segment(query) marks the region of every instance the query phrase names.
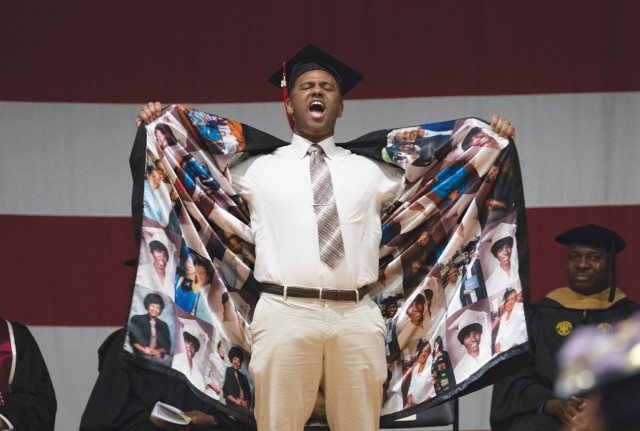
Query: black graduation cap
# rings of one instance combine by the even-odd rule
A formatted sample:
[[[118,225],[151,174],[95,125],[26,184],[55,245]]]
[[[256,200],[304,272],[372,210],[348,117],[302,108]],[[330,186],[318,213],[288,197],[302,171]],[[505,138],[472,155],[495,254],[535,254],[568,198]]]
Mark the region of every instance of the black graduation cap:
[[[626,243],[622,237],[614,231],[604,227],[592,224],[576,227],[568,230],[560,234],[555,238],[556,242],[565,245],[569,245],[574,243],[590,245],[603,248],[608,251],[609,267],[609,281],[610,291],[608,300],[612,303],[615,295],[616,281],[615,254],[625,249]]]
[[[575,243],[591,245],[604,248],[609,251],[620,252],[625,248],[626,243],[622,237],[614,231],[604,227],[592,224],[576,227],[568,230],[558,235],[555,239],[559,244],[568,245]]]
[[[277,87],[284,87],[289,91],[299,76],[308,71],[315,70],[323,70],[331,74],[337,81],[342,95],[346,94],[357,84],[364,78],[360,73],[313,44],[309,44],[302,49],[282,65],[268,80],[272,84]]]

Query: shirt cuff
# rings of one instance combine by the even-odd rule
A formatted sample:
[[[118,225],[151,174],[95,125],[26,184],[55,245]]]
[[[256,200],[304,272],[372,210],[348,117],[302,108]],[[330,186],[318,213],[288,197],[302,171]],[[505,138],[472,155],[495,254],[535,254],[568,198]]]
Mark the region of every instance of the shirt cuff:
[[[4,421],[5,425],[5,427],[1,429],[1,431],[10,430],[8,431],[13,431],[14,429],[13,425],[11,423],[6,417],[1,414],[0,413],[0,418]]]

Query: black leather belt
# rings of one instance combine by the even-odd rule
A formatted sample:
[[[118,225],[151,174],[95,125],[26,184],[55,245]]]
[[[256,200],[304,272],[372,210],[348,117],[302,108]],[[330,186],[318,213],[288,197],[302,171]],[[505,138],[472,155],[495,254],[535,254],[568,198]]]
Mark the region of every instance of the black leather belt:
[[[260,283],[260,290],[261,292],[279,295],[285,297],[289,296],[293,297],[310,298],[337,301],[350,301],[357,302],[368,294],[369,289],[368,285],[363,286],[358,289],[348,290],[325,288],[310,288],[294,286],[284,286],[268,283]]]

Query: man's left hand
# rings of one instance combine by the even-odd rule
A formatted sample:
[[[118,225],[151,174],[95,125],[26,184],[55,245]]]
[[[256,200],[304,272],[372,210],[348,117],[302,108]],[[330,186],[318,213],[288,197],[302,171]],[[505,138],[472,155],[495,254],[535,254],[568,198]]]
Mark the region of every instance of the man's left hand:
[[[493,131],[499,135],[504,138],[511,138],[515,139],[516,135],[515,131],[515,127],[505,118],[494,114],[491,118],[490,124]]]

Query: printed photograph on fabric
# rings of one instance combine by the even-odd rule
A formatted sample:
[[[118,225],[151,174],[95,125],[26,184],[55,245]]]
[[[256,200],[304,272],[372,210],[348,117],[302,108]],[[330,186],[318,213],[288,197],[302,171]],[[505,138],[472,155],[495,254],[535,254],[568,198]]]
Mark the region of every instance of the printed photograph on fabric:
[[[446,336],[443,325],[441,326],[442,330],[436,332],[436,335],[433,342],[432,365],[431,371],[432,377],[432,382],[436,395],[439,395],[447,392],[456,386],[456,381],[449,353],[445,344]]]
[[[250,313],[241,290],[248,277],[254,260],[253,248],[236,233],[212,229],[210,222],[229,227],[225,220],[217,218],[222,213],[221,208],[247,220],[228,192],[231,188],[218,163],[225,166],[228,153],[244,145],[241,125],[209,114],[196,115],[189,125],[195,129],[189,132],[173,114],[167,112],[147,128],[148,140],[143,201],[142,237],[134,297],[139,304],[132,307],[129,332],[136,343],[126,342],[126,349],[149,360],[170,367],[183,374],[198,390],[226,404],[231,397],[225,397],[225,375],[242,353],[247,387],[252,388],[246,369],[248,359],[242,349],[248,349],[247,325],[242,312]],[[229,404],[246,410],[248,404],[233,402]],[[147,311],[144,295],[148,295],[152,303]],[[251,399],[251,391],[244,390],[246,401]],[[153,320],[149,315],[163,309]],[[187,116],[181,110],[178,116]]]
[[[204,371],[203,365],[211,352],[211,339],[206,332],[195,319],[178,318],[176,345],[175,354],[171,363],[171,367],[185,375],[189,380],[191,384],[201,391],[205,392]]]
[[[423,166],[429,165],[434,159],[435,153],[445,147],[451,139],[451,130],[439,131],[428,130],[426,125],[397,129],[391,131],[387,137],[387,146],[383,151],[383,155],[405,169],[410,165]]]
[[[469,305],[455,313],[447,319],[447,335],[446,339],[456,381],[462,382],[478,370],[492,358],[491,333],[489,318],[489,304],[487,298]]]
[[[487,161],[494,160],[501,149],[505,148],[508,144],[508,140],[499,136],[486,127],[486,123],[474,118],[470,118],[461,122],[457,122],[451,138],[451,149],[444,158],[443,165],[448,166],[458,161],[467,161],[471,163],[479,173],[479,176],[483,176],[489,168],[484,168]]]
[[[515,218],[515,214],[509,217],[491,225],[486,226],[486,233],[482,240],[479,251],[482,257],[483,271],[486,275],[486,287],[489,295],[499,294],[509,287],[521,292],[521,286],[518,269],[518,261],[517,246],[515,238],[516,225],[514,224]]]
[[[153,362],[170,366],[175,347],[172,341],[176,330],[176,318],[173,312],[172,299],[169,297],[145,288],[140,287],[135,290],[132,302],[132,306],[127,327],[128,335],[124,348],[129,352]]]
[[[138,267],[135,284],[145,288],[156,291],[173,298],[176,270],[179,260],[179,250],[181,238],[167,229],[142,227],[142,238],[140,250],[140,255],[138,259]]]
[[[507,175],[497,155],[509,142],[493,134],[481,120],[469,119],[455,122],[453,133],[448,133],[446,147],[440,154],[435,150],[423,170],[421,180],[410,187],[411,200],[395,206],[384,220],[381,271],[378,283],[385,286],[377,302],[385,314],[389,308],[392,317],[386,317],[389,370],[382,412],[390,412],[409,407],[417,400],[425,400],[451,389],[489,361],[493,355],[498,325],[492,326],[491,301],[496,294],[486,284],[487,270],[495,271],[498,262],[489,249],[498,223],[487,218],[488,210],[480,211],[477,204],[484,205],[484,199],[497,193],[494,189],[499,177]],[[415,166],[421,158],[418,134],[428,135],[428,131],[415,127],[393,130],[387,137],[387,146],[382,154],[389,160],[406,167]],[[420,373],[423,383],[419,384],[417,376],[410,391],[414,369],[427,342],[430,346],[432,371],[428,380]],[[511,237],[516,236],[513,213],[495,212],[495,215],[511,215]],[[511,252],[515,270],[517,275],[517,252]],[[396,305],[401,293],[405,305]],[[435,354],[438,358],[438,367],[433,366]],[[497,261],[491,264],[484,263],[488,259]],[[434,327],[438,324],[440,329],[436,335]],[[433,350],[437,343],[438,353]]]
[[[522,293],[522,291],[510,286],[501,293],[490,296],[491,309],[492,331],[492,343],[494,355],[497,355],[509,349],[524,343],[528,341]]]

